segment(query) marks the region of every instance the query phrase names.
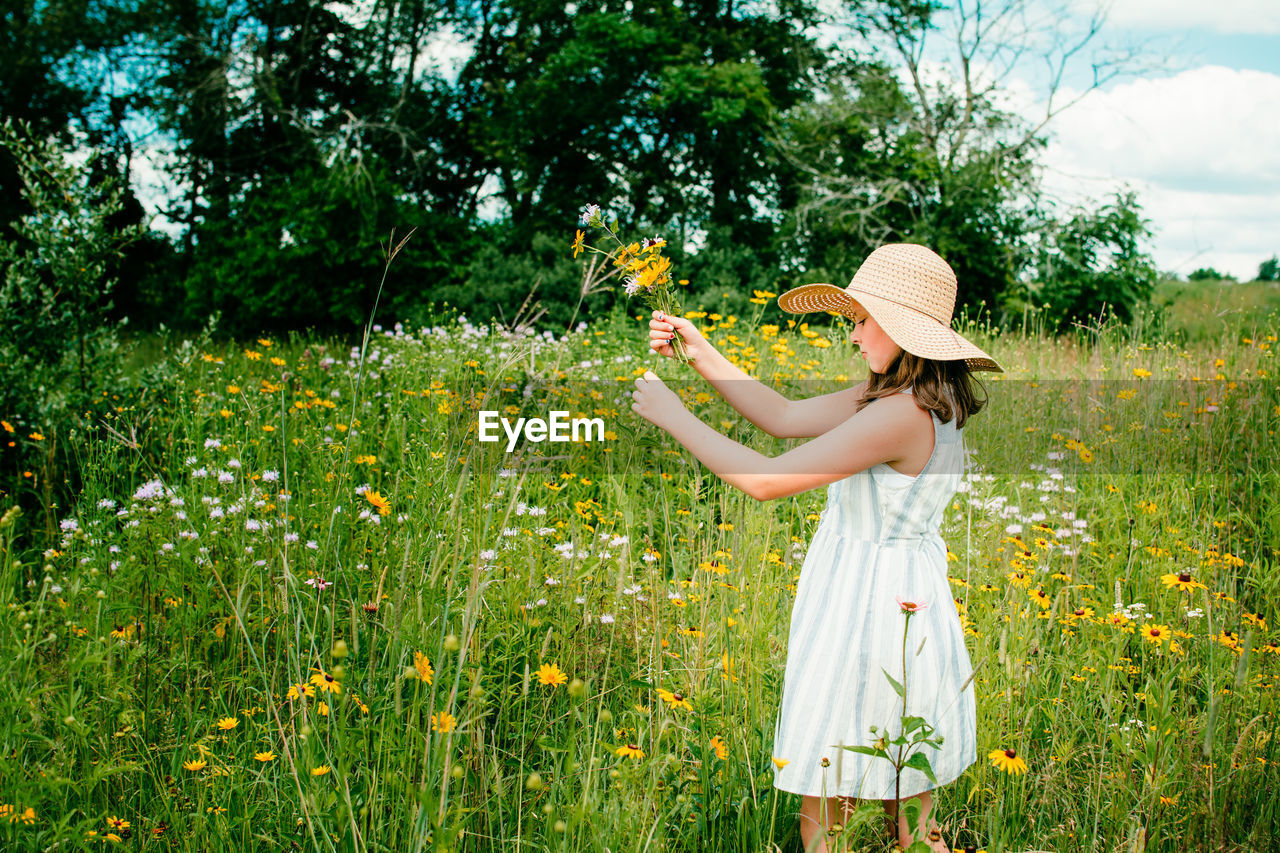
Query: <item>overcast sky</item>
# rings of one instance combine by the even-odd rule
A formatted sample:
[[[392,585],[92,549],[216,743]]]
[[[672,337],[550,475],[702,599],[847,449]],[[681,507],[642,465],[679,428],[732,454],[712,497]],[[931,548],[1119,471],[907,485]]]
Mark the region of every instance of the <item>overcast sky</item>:
[[[1050,127],[1052,140],[1044,159],[1049,187],[1065,198],[1105,195],[1111,188],[1125,183],[1135,189],[1155,232],[1151,249],[1159,268],[1185,275],[1200,267],[1211,267],[1243,279],[1253,279],[1262,261],[1280,252],[1280,0],[1114,0],[1102,35],[1143,41],[1151,49],[1170,58],[1166,69],[1111,83],[1058,116]]]

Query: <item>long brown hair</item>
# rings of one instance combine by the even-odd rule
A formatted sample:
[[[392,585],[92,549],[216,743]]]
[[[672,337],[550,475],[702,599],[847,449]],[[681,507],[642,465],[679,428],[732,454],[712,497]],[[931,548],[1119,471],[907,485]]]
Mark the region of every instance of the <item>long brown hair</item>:
[[[956,417],[956,429],[963,428],[969,416],[981,410],[988,402],[985,386],[978,382],[964,360],[944,361],[932,360],[903,351],[884,374],[870,373],[863,396],[856,406],[859,411],[874,400],[900,393],[903,389],[911,388],[918,407],[936,414],[941,422],[945,423]],[[982,388],[982,397],[978,398],[974,388],[975,384]]]

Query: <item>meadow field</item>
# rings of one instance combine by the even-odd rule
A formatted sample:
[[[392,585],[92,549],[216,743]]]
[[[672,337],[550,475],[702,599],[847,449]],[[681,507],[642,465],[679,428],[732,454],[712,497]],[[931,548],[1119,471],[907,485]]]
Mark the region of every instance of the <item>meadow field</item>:
[[[28,509],[0,504],[0,847],[6,850],[798,851],[797,798],[773,790],[773,735],[792,597],[825,490],[763,504],[728,489],[629,410],[629,383],[652,366],[710,423],[768,453],[790,446],[761,434],[715,398],[690,368],[650,357],[635,313],[595,319],[564,335],[506,330],[454,318],[430,329],[372,328],[363,342],[268,338],[163,348],[175,379],[165,399],[104,399],[90,434],[57,435],[5,419],[6,443],[73,456],[76,501],[56,506],[53,467],[24,471]],[[1224,311],[1183,296],[1166,314],[1181,325],[1096,328],[1063,337],[961,330],[1007,366],[1005,375],[982,377],[991,402],[964,430],[971,468],[944,525],[953,591],[975,668],[980,760],[936,797],[936,816],[956,851],[1259,851],[1280,847],[1276,680],[1280,667],[1280,404],[1275,297]],[[749,316],[694,312],[706,335],[753,376],[796,396],[855,382],[862,367],[840,326],[795,324],[766,297]],[[478,442],[479,411],[542,417],[554,409],[605,422],[603,442]],[[828,841],[835,849],[890,850],[878,803],[868,803]],[[988,756],[996,751],[1025,761],[1025,774]]]

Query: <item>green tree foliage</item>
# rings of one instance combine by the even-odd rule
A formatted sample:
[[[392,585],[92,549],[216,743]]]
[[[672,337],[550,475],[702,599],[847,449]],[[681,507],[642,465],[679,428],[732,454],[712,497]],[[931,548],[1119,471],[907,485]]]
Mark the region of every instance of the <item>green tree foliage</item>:
[[[1035,254],[1036,281],[1025,289],[1030,304],[1047,308],[1047,316],[1062,329],[1074,323],[1090,323],[1109,313],[1126,323],[1132,319],[1135,308],[1149,300],[1159,277],[1153,260],[1140,246],[1149,235],[1149,224],[1143,217],[1133,191],[1122,191],[1097,208],[1079,210],[1062,223],[1049,223]]]
[[[111,222],[122,206],[121,191],[112,182],[92,183],[89,168],[69,165],[57,144],[33,140],[28,129],[7,121],[0,131],[0,142],[17,164],[23,183],[23,199],[30,212],[15,223],[13,239],[0,240],[0,410],[10,417],[41,424],[74,422],[106,389],[114,389],[121,364],[116,324],[109,319],[114,281],[108,270],[123,247],[142,233],[139,226],[116,228]]]
[[[1188,281],[1234,281],[1234,278],[1228,274],[1222,273],[1211,267],[1203,267],[1195,270],[1188,275]]]
[[[1260,264],[1257,276],[1257,281],[1280,281],[1280,256],[1273,256],[1269,259],[1264,261]]]
[[[156,201],[174,236],[137,240],[107,272],[124,280],[116,313],[197,324],[220,311],[225,330],[247,333],[270,327],[354,328],[370,307],[390,229],[418,229],[385,282],[380,320],[429,317],[431,304],[446,303],[480,320],[512,317],[532,291],[545,324],[568,323],[578,310],[608,311],[617,298],[613,288],[583,295],[581,269],[566,258],[577,212],[585,202],[602,203],[634,232],[665,236],[694,301],[821,278],[842,283],[878,243],[899,240],[928,243],[949,259],[962,280],[962,299],[994,306],[1008,300],[1028,268],[1041,212],[1036,170],[1044,125],[1021,121],[1001,107],[999,77],[988,79],[974,69],[1008,68],[1010,55],[1038,48],[1041,33],[1017,32],[1027,0],[992,0],[978,27],[969,7],[903,0],[861,0],[821,14],[813,0],[756,5],[720,0],[593,0],[569,6],[536,0],[339,4],[318,0],[76,0],[63,4],[14,3],[0,30],[21,62],[14,84],[0,88],[7,113],[46,115],[47,131],[75,128],[102,178],[126,187],[138,176],[140,139],[160,148],[172,193]],[[954,23],[954,58],[949,74],[927,72],[925,40]],[[113,223],[120,228],[142,222],[142,206],[125,191]],[[847,27],[835,47],[820,47],[818,22]],[[1047,57],[1064,61],[1082,47],[1050,40]]]
[[[0,79],[0,116],[27,124],[38,138],[53,137],[69,145],[74,134],[80,134],[91,147],[117,149],[128,144],[127,136],[121,132],[125,98],[102,96],[110,57],[126,42],[135,20],[128,3],[111,0],[61,0],[57,2],[33,2],[29,0],[0,0],[0,49],[4,57],[4,71]],[[0,147],[0,222],[12,222],[31,211],[23,198],[24,183],[20,166],[9,151]]]
[[[821,97],[792,111],[780,125],[785,154],[795,170],[795,201],[784,226],[793,265],[827,281],[846,281],[871,248],[885,242],[920,242],[936,248],[956,269],[966,303],[995,305],[1027,262],[1026,240],[1039,194],[1034,159],[1043,144],[1030,127],[995,104],[995,92],[974,87],[967,78],[929,81],[921,68],[923,44],[938,8],[927,4],[885,4],[871,7],[861,26],[890,38],[908,73],[904,80],[899,63],[855,58],[836,65],[826,77]]]

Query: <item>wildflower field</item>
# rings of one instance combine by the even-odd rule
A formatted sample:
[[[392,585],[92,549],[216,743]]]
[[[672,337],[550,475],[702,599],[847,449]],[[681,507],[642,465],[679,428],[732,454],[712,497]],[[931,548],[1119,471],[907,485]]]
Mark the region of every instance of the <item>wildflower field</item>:
[[[91,434],[55,435],[5,419],[2,445],[71,453],[76,461],[75,503],[54,506],[50,470],[23,470],[20,481],[40,510],[0,506],[0,848],[7,850],[798,850],[797,798],[773,790],[773,734],[792,595],[824,491],[762,504],[726,488],[631,413],[627,394],[636,375],[653,366],[709,423],[770,453],[786,448],[727,410],[689,367],[648,356],[644,323],[616,314],[561,336],[474,326],[459,317],[434,328],[377,330],[360,343],[267,339],[175,349],[176,389],[166,401],[104,400]],[[980,761],[937,795],[935,815],[956,850],[1267,850],[1279,844],[1276,674],[1280,669],[1280,527],[1276,313],[1233,312],[1180,345],[1116,327],[1063,339],[964,331],[1008,368],[984,379],[991,402],[964,430],[971,468],[945,524],[952,588],[975,668]],[[860,378],[841,327],[788,323],[765,296],[750,317],[694,313],[710,340],[749,372],[789,393],[816,393]],[[478,442],[478,411],[544,417],[552,409],[605,421],[603,442]],[[888,850],[879,803],[868,803],[828,843],[854,850]]]

